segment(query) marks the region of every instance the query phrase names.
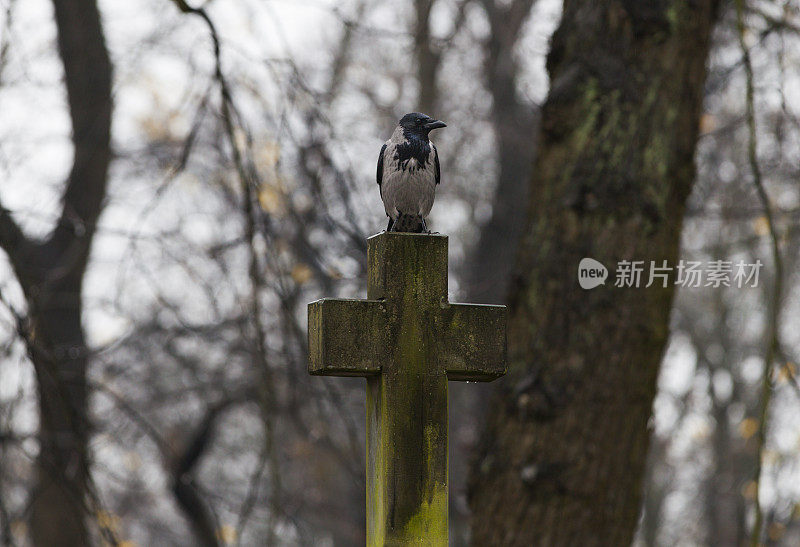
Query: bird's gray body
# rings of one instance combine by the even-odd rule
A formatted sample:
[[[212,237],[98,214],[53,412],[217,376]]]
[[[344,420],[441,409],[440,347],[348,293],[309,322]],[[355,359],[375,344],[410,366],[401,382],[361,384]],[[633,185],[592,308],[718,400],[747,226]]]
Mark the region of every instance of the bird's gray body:
[[[436,175],[433,163],[436,156],[436,150],[432,143],[428,141],[431,151],[422,163],[416,158],[412,157],[403,161],[397,153],[397,147],[405,143],[406,139],[402,129],[399,125],[387,142],[383,152],[382,179],[380,190],[386,214],[394,221],[401,215],[427,217],[431,210],[435,199]]]

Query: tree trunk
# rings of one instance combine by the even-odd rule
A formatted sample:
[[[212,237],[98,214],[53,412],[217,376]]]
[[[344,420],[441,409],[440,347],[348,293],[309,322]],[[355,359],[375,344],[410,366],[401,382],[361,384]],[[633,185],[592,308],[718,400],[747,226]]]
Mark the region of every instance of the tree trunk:
[[[63,208],[55,227],[45,242],[33,241],[26,237],[7,210],[0,205],[0,245],[7,254],[27,301],[28,323],[25,327],[27,348],[36,372],[40,418],[39,430],[40,450],[36,461],[37,483],[33,491],[30,518],[31,539],[36,546],[82,547],[91,543],[85,517],[92,504],[88,495],[89,460],[88,441],[90,431],[88,414],[86,373],[87,351],[81,323],[82,309],[82,283],[97,222],[104,201],[110,157],[111,87],[111,64],[105,45],[100,18],[95,0],[54,0],[54,14],[58,32],[58,46],[64,69],[64,77],[72,126],[73,162],[62,196]]]
[[[435,113],[438,100],[438,88],[436,78],[441,61],[441,54],[431,41],[430,17],[433,6],[433,0],[414,0],[415,19],[414,24],[414,58],[416,62],[417,76],[419,87],[417,107],[420,111],[436,117]]]
[[[528,219],[517,257],[517,268],[509,292],[509,377],[491,401],[488,427],[480,444],[471,479],[472,539],[475,545],[627,545],[632,541],[638,516],[649,434],[648,426],[662,352],[667,340],[673,289],[657,283],[650,287],[630,288],[613,288],[614,271],[619,260],[676,261],[684,205],[694,179],[694,159],[710,35],[717,10],[715,0],[656,2],[566,0],[560,28],[554,34],[547,65],[552,85],[542,116],[538,155],[530,188]],[[593,257],[609,267],[611,280],[588,292],[577,284],[578,262],[584,257]]]
[[[35,311],[31,311],[33,339],[30,350],[38,384],[40,422],[39,431],[40,451],[37,460],[37,484],[34,491],[31,518],[31,535],[35,546],[55,545],[75,546],[91,544],[84,521],[89,464],[88,447],[89,428],[87,411],[86,358],[85,344],[81,327],[80,290],[73,287],[64,287],[64,291],[52,291],[46,301],[37,302]]]
[[[493,98],[490,119],[495,137],[498,165],[497,183],[492,201],[492,215],[481,230],[476,244],[467,263],[465,274],[467,300],[478,303],[498,303],[505,300],[520,236],[524,227],[529,179],[537,144],[531,140],[537,126],[537,110],[517,96],[517,79],[520,71],[515,52],[524,24],[528,20],[534,4],[534,0],[518,0],[505,4],[496,0],[482,0],[481,4],[489,22],[489,36],[484,46],[485,54],[483,69],[484,85]]]

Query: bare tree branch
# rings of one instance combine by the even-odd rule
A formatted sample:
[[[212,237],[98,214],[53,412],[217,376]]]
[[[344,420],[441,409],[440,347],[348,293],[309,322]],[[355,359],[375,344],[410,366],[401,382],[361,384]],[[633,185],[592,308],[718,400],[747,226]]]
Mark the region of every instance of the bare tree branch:
[[[760,493],[763,452],[765,448],[768,422],[768,415],[773,388],[771,375],[773,364],[779,352],[779,327],[780,301],[782,289],[783,266],[771,203],[765,189],[757,154],[757,138],[754,99],[754,75],[749,49],[745,42],[744,0],[736,0],[736,18],[739,44],[742,52],[746,81],[746,115],[748,134],[748,159],[755,188],[764,211],[769,234],[775,271],[772,292],[767,303],[768,317],[766,331],[766,346],[764,358],[759,405],[758,428],[756,437],[757,447],[756,460],[753,472],[753,480],[756,486],[756,491],[754,496],[755,518],[750,543],[754,547],[760,544],[764,517],[759,498]]]

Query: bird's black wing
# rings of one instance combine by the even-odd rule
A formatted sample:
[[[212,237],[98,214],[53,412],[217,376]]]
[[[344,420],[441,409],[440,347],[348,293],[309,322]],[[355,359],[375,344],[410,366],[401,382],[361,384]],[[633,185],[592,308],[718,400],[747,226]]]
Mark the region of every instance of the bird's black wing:
[[[435,183],[437,186],[440,182],[440,165],[437,148],[432,144],[431,144],[434,154],[434,159],[435,179]]]
[[[377,166],[377,173],[376,177],[377,183],[381,187],[383,175],[384,153],[388,145],[384,143],[380,151]]]

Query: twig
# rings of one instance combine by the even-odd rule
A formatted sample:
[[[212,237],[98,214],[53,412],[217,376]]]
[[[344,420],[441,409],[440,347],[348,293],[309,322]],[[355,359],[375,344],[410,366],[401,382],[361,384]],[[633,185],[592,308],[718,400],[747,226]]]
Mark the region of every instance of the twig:
[[[263,396],[262,407],[262,416],[265,426],[265,449],[269,455],[271,484],[272,488],[266,545],[274,545],[274,541],[275,520],[280,506],[280,477],[278,472],[274,444],[274,426],[271,415],[276,406],[273,380],[270,367],[266,356],[265,331],[261,318],[260,294],[263,286],[260,273],[261,269],[256,248],[257,232],[253,204],[256,198],[253,191],[257,186],[257,175],[251,161],[247,161],[236,140],[234,118],[241,120],[235,107],[231,91],[222,69],[221,44],[216,27],[204,8],[194,8],[188,5],[185,0],[173,0],[181,12],[196,15],[203,19],[207,26],[212,39],[215,62],[215,78],[219,85],[221,97],[221,113],[226,136],[232,153],[242,192],[242,207],[245,220],[245,236],[248,243],[249,257],[248,273],[251,283],[250,312],[254,328],[255,351],[262,379]]]
[[[745,42],[744,0],[736,0],[736,12],[738,39],[742,54],[746,80],[746,119],[748,131],[748,159],[752,173],[753,182],[764,210],[770,237],[775,270],[771,299],[767,304],[768,319],[767,330],[767,345],[764,360],[759,407],[756,462],[753,474],[753,480],[756,486],[755,499],[755,520],[750,541],[751,547],[757,547],[760,541],[764,517],[759,498],[763,454],[766,442],[768,413],[772,392],[771,368],[779,349],[778,330],[782,277],[782,264],[777,234],[773,214],[768,195],[765,190],[757,157],[757,140],[754,101],[754,80],[753,69],[749,50]]]

